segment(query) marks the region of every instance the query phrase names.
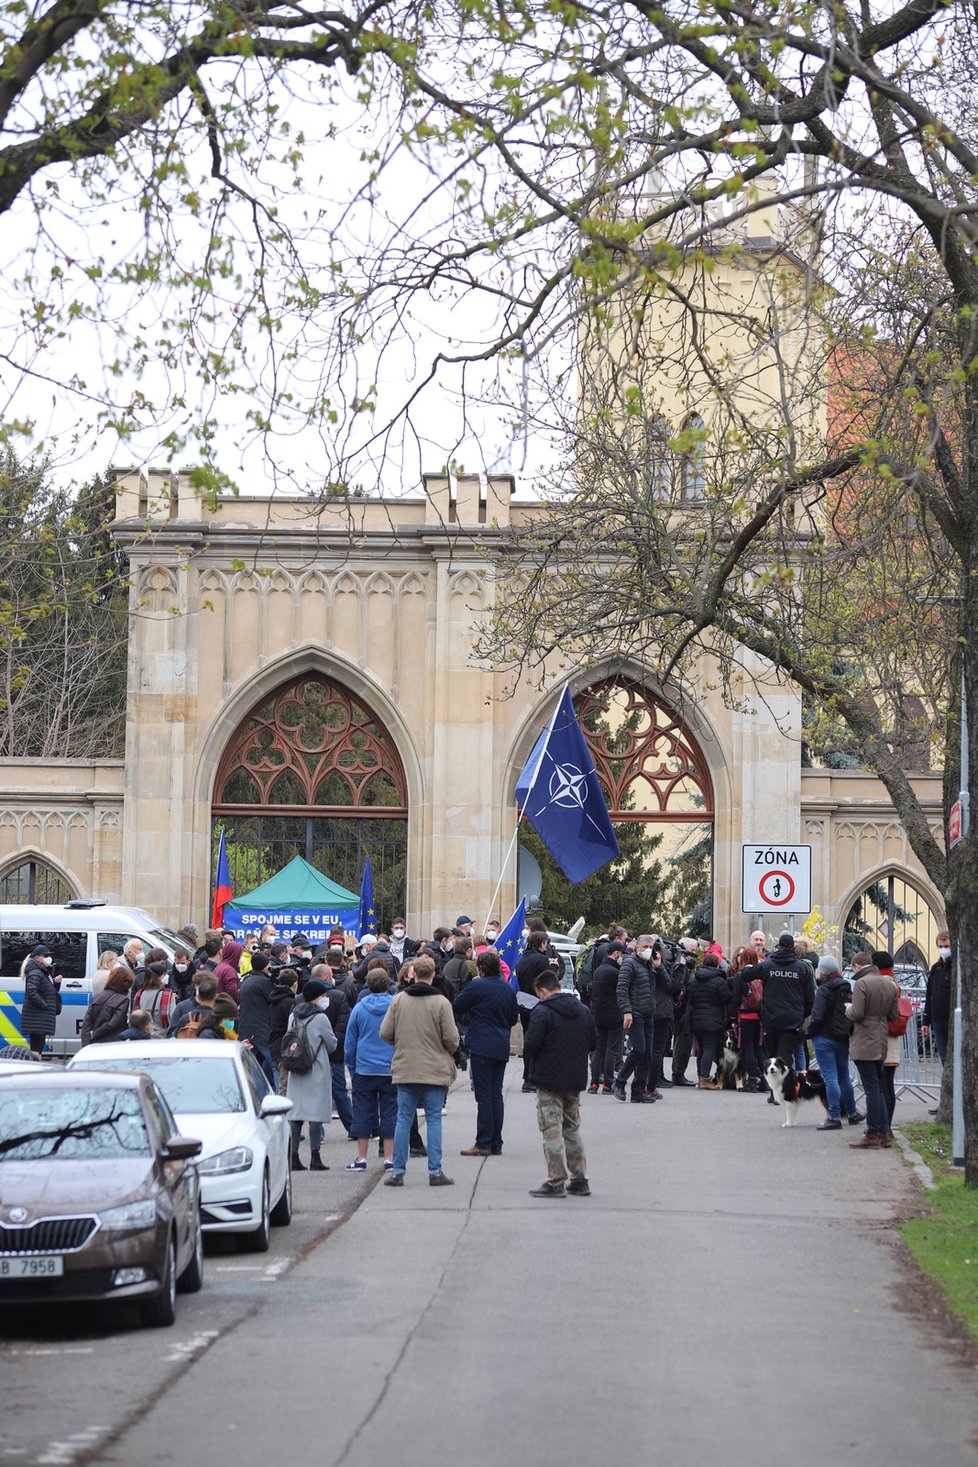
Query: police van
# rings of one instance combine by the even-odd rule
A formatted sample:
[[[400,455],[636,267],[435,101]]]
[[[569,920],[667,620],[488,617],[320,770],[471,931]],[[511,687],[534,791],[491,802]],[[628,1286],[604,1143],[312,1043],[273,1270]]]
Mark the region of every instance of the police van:
[[[53,958],[50,973],[62,976],[60,991],[62,1006],[55,1035],[47,1041],[50,1049],[59,1054],[71,1053],[80,1047],[80,1032],[85,1011],[92,995],[92,982],[100,953],[109,949],[121,956],[125,945],[135,937],[142,941],[145,951],[156,946],[166,951],[169,960],[184,943],[144,910],[132,907],[113,906],[97,900],[77,899],[62,905],[0,905],[0,1046],[26,1042],[19,1025],[25,985],[21,973],[33,948],[41,943],[49,948]]]

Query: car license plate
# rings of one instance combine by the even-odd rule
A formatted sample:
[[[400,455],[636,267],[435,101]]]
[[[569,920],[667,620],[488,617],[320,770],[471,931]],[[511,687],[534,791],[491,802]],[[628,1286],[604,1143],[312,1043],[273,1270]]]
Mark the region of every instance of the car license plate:
[[[44,1256],[38,1257],[0,1258],[0,1280],[7,1279],[39,1278],[61,1276],[64,1272],[64,1262],[61,1256]]]

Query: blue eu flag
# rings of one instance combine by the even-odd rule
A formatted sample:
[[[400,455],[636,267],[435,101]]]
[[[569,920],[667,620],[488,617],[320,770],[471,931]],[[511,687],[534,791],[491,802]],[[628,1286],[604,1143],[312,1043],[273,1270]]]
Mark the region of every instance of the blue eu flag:
[[[575,711],[568,683],[553,718],[535,746],[516,782],[516,801],[572,885],[578,883],[619,855],[619,847],[589,749]]]
[[[517,909],[495,941],[494,946],[500,957],[510,968],[510,984],[514,989],[518,989],[518,983],[515,976],[516,965],[524,950],[525,944],[524,929],[526,924],[525,899],[520,902]]]
[[[371,865],[368,857],[366,857],[361,884],[360,897],[358,930],[358,936],[361,940],[365,934],[377,935],[377,925]]]

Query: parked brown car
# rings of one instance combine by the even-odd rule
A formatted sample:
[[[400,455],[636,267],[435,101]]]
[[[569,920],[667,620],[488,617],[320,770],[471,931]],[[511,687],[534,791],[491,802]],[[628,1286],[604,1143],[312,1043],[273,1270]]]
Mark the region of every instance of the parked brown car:
[[[200,1142],[182,1136],[163,1096],[146,1075],[39,1073],[0,1075],[0,1329],[5,1307],[69,1300],[138,1299],[144,1325],[171,1325],[175,1319],[176,1291],[195,1292],[203,1282],[203,1261],[197,1169],[191,1159],[200,1153]]]

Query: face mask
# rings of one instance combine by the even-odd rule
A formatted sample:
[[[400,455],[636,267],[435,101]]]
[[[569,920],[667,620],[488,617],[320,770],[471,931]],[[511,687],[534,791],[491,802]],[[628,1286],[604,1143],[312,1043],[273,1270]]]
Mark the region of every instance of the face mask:
[[[392,930],[392,934],[394,938],[399,940],[405,936],[405,929],[402,927],[394,927]]]
[[[47,955],[42,958],[43,964],[48,967],[52,966],[53,962],[53,958],[51,955]]]
[[[951,957],[951,949],[948,947],[939,947],[938,952],[941,959],[946,960]],[[48,959],[45,961],[49,962],[52,960]]]
[[[328,1010],[329,1006],[329,1001],[328,996],[322,996],[316,1000],[316,1007],[322,1010]]]
[[[225,1019],[221,1021],[222,1028],[229,1032],[234,1030],[234,1021],[230,1019]]]
[[[341,953],[343,950],[341,945],[336,943],[330,943],[328,949],[328,951],[332,953]]]
[[[174,966],[176,973],[182,974],[186,972],[188,965],[184,964],[175,964]]]
[[[528,939],[529,933],[529,929],[525,927],[522,931],[522,937],[524,942]]]
[[[486,933],[486,939],[492,944],[498,936],[498,932],[494,929],[489,929]]]
[[[646,947],[639,949],[638,955],[644,960],[650,958],[652,950],[651,948]]]

